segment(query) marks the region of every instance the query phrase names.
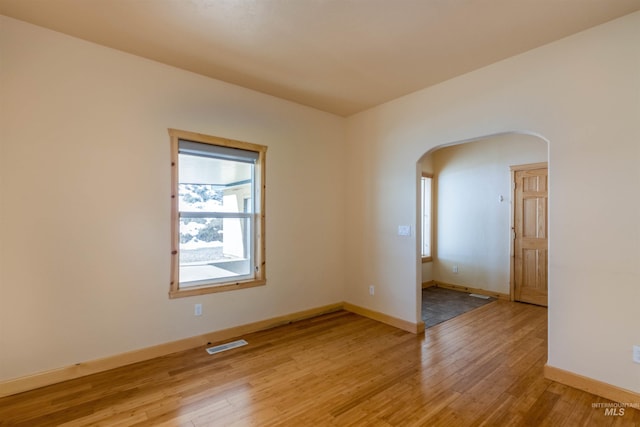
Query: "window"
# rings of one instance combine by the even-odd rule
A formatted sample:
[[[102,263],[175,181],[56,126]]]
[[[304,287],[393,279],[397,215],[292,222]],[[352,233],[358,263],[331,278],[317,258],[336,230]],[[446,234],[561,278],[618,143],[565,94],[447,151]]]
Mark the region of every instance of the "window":
[[[267,147],[254,144],[170,129],[172,156],[172,263],[170,297],[178,297],[196,295],[262,285],[266,283],[264,255],[264,197],[265,159]]]
[[[422,261],[427,262],[432,260],[432,177],[424,173],[421,179],[421,198],[422,224],[421,251]]]

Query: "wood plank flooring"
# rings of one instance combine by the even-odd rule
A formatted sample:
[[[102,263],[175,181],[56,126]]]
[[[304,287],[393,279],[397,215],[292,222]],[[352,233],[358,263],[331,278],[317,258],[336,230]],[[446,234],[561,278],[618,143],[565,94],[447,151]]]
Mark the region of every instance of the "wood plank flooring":
[[[250,345],[210,356],[201,347],[32,391],[0,399],[0,425],[43,426],[278,426],[588,426],[640,426],[640,411],[627,408],[623,416],[606,416],[603,408],[593,408],[591,404],[608,400],[544,379],[543,366],[546,361],[546,308],[524,304],[496,301],[429,329],[426,336],[416,335],[343,311],[244,336]]]

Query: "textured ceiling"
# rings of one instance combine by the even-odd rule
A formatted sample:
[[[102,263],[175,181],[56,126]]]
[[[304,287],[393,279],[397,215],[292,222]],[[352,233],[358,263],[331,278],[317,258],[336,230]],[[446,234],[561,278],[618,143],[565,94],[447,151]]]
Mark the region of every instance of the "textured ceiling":
[[[73,36],[336,114],[346,116],[476,69],[640,9],[640,0],[0,0],[0,13]]]

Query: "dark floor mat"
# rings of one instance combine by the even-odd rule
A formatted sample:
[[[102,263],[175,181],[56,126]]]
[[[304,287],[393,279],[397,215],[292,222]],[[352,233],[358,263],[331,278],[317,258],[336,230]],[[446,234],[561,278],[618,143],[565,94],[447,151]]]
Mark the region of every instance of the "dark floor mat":
[[[422,319],[425,323],[425,327],[428,328],[496,300],[495,298],[484,299],[470,296],[469,292],[463,292],[437,287],[430,287],[422,290]]]

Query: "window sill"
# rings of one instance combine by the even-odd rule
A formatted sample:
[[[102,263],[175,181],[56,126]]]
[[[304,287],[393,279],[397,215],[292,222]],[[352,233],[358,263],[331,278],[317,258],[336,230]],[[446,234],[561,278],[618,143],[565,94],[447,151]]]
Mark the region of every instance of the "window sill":
[[[266,285],[266,280],[251,280],[251,281],[232,283],[205,286],[182,289],[175,291],[170,291],[168,296],[172,299],[177,298],[194,296],[212,293],[224,292],[229,291],[260,286]]]

